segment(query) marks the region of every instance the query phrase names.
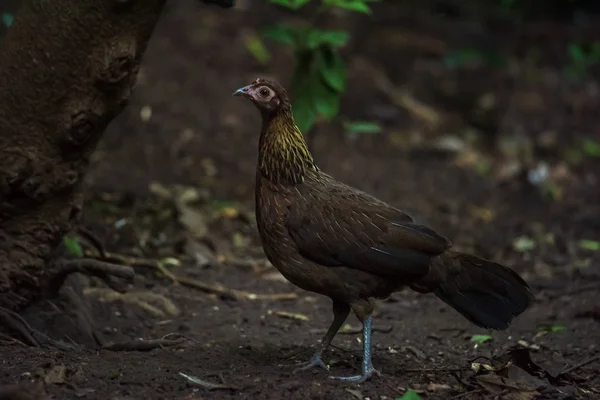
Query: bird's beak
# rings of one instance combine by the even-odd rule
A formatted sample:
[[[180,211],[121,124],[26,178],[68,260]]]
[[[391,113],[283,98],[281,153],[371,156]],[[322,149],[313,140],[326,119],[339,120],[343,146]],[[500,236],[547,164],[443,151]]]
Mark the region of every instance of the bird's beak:
[[[250,85],[237,89],[233,94],[233,96],[245,96],[249,97],[250,95],[249,93]]]

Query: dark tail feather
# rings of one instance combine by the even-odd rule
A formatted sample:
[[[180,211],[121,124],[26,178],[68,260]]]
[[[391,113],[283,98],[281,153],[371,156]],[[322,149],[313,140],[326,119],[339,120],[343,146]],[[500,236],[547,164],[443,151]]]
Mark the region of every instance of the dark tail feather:
[[[483,328],[499,330],[506,329],[509,325],[513,318],[525,311],[533,300],[533,296],[527,283],[515,272],[511,269],[490,261],[471,255],[453,252],[438,258],[445,264],[452,262],[454,266],[446,265],[441,268],[450,270],[443,282],[433,292],[436,296],[449,305],[473,323]],[[452,270],[460,272],[452,275]]]

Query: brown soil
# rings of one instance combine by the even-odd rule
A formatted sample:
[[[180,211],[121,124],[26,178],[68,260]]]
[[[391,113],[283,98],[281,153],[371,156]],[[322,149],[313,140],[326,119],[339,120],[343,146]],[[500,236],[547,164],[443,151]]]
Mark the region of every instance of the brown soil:
[[[553,63],[542,59],[534,67],[539,80],[483,66],[460,72],[445,69],[439,55],[452,44],[469,42],[468,24],[389,9],[375,12],[376,21],[366,24],[362,16],[340,22],[357,33],[350,54],[350,91],[344,98],[342,114],[347,118],[380,120],[385,132],[351,139],[337,125],[323,125],[310,138],[315,157],[326,172],[410,211],[452,239],[455,246],[514,266],[533,286],[538,301],[505,332],[492,332],[493,340],[476,346],[470,339],[473,334],[484,334],[435,298],[404,291],[381,303],[376,319],[374,363],[384,376],[362,385],[349,385],[329,380],[324,370],[292,374],[291,364],[305,360],[332,319],[329,300],[294,288],[265,265],[252,218],[254,170],[259,117],[253,108],[229,94],[258,75],[270,74],[288,83],[293,59],[281,48],[273,47],[275,57],[267,70],[246,53],[242,35],[279,17],[270,8],[226,11],[188,1],[171,2],[153,37],[132,103],[110,127],[94,159],[89,176],[85,224],[101,238],[109,252],[150,259],[179,258],[182,265],[169,267],[174,274],[259,295],[285,293],[297,295],[289,300],[234,298],[226,293],[207,293],[177,283],[150,267],[138,266],[139,276],[129,290],[131,302],[96,295],[87,287],[86,304],[60,311],[68,292],[29,309],[25,316],[32,325],[56,339],[81,345],[80,350],[66,351],[26,347],[16,342],[4,341],[0,363],[0,384],[45,382],[45,391],[56,399],[394,399],[411,387],[427,398],[477,399],[511,390],[506,386],[482,386],[471,361],[492,364],[491,358],[508,354],[511,347],[525,347],[543,372],[546,391],[539,398],[600,398],[599,362],[591,362],[558,379],[557,373],[600,354],[599,253],[579,247],[580,239],[600,240],[599,161],[590,158],[575,166],[562,161],[562,150],[584,137],[600,139],[598,84],[590,77],[572,84],[560,75],[562,44],[571,41],[570,30],[558,25],[479,32],[476,39],[499,46],[509,60],[535,38]],[[352,317],[350,332],[338,335],[328,356],[333,374],[352,374],[360,365],[359,323]],[[443,116],[443,124],[429,128],[414,109],[398,107],[373,82],[378,72]],[[149,190],[152,183],[160,183],[173,195],[173,183],[207,190],[201,205],[193,208],[207,224],[186,220],[180,207]],[[474,130],[480,136],[471,154],[492,162],[488,173],[477,172],[481,163],[456,162],[456,154],[429,147],[448,132],[460,137]],[[546,159],[563,196],[550,198],[521,173],[502,179],[501,173],[511,161],[530,167]],[[139,338],[176,340],[149,351],[94,350],[93,341],[80,322],[91,316],[103,343],[121,343]],[[520,132],[522,152],[499,151],[498,144]],[[492,108],[480,118],[473,105],[486,96],[494,99]],[[518,251],[512,244],[520,236],[532,237],[536,248]],[[187,381],[179,372],[224,386],[210,389]],[[144,123],[139,113],[144,106],[152,107],[152,118]],[[565,327],[559,332],[540,332],[542,324]],[[168,314],[163,299],[171,299],[179,313]],[[161,295],[162,303],[142,297],[148,292]]]

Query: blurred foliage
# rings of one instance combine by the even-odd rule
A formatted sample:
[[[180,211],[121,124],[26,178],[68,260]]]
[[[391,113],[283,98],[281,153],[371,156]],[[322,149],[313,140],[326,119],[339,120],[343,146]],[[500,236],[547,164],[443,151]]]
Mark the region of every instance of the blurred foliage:
[[[67,235],[63,239],[63,244],[65,248],[67,254],[68,254],[73,257],[79,257],[77,258],[83,257],[84,253],[81,245],[77,239]]]
[[[321,118],[330,121],[338,115],[341,97],[346,90],[347,78],[346,63],[340,51],[350,40],[351,34],[344,30],[324,30],[316,27],[314,22],[318,16],[336,9],[367,14],[372,14],[368,3],[379,0],[321,0],[312,21],[298,27],[287,24],[278,24],[267,27],[263,32],[263,37],[270,39],[290,47],[294,51],[295,63],[292,84],[293,112],[298,126],[302,132],[307,133],[317,120]],[[302,7],[308,4],[313,0],[269,0],[274,4],[285,7],[293,11],[297,11]]]
[[[2,15],[2,22],[4,26],[8,28],[9,27],[13,24],[14,20],[14,16],[12,13],[8,12],[3,12]]]
[[[589,47],[589,49],[585,49],[582,45],[574,43],[569,44],[567,51],[569,56],[570,64],[564,69],[567,76],[574,79],[580,78],[586,74],[589,68],[600,64],[600,41],[594,41]]]

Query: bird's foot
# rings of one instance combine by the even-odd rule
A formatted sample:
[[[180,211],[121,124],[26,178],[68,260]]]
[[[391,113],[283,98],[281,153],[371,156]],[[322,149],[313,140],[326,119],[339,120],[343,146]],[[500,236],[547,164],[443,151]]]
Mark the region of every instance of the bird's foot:
[[[311,359],[311,360],[305,363],[301,363],[293,372],[294,373],[307,370],[315,367],[319,367],[329,371],[329,367],[323,362],[320,355],[319,354],[315,354]]]
[[[381,373],[377,370],[375,368],[371,367],[371,368],[364,371],[362,375],[349,376],[341,377],[336,376],[332,376],[329,378],[348,382],[357,383],[361,383],[365,382],[369,380],[373,377],[373,375],[381,376]]]

